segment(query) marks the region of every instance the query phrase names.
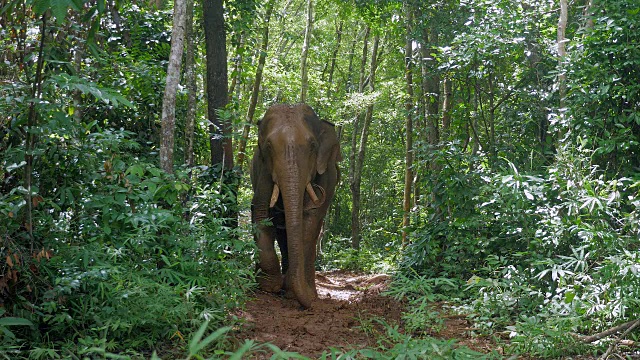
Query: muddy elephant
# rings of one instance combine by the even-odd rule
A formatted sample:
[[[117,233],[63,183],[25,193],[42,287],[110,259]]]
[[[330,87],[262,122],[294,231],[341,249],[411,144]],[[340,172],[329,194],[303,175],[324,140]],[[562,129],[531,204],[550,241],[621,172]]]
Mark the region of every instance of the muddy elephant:
[[[341,160],[340,146],[333,124],[319,119],[311,107],[304,104],[293,105],[279,104],[269,108],[259,124],[258,140],[251,166],[251,178],[254,195],[252,201],[252,221],[257,229],[255,238],[258,250],[258,282],[262,290],[273,292],[284,290],[290,295],[294,295],[303,307],[309,308],[316,297],[315,274],[316,243],[328,208],[333,198],[339,177],[337,162]],[[280,247],[281,259],[279,262],[275,249],[275,240]]]

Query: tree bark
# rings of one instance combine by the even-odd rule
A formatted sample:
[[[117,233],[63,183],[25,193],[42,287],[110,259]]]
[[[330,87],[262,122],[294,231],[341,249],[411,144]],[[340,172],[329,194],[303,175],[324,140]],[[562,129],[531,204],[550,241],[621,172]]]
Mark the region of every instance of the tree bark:
[[[448,78],[444,78],[444,89],[442,111],[442,131],[447,132],[450,127],[453,97],[453,93],[452,80]]]
[[[560,100],[559,103],[560,109],[564,109],[565,105],[564,101],[566,96],[566,75],[564,69],[564,63],[566,56],[566,39],[565,35],[568,18],[568,0],[560,0],[560,10],[557,33],[557,41],[558,63],[559,69],[558,82],[559,96]]]
[[[373,102],[367,108],[362,128],[356,161],[354,175],[354,184],[352,192],[353,196],[352,213],[352,247],[358,251],[360,247],[360,241],[361,223],[360,216],[361,194],[361,181],[369,129],[373,113]],[[369,79],[369,84],[372,94],[375,90],[375,75],[377,67],[377,61],[379,42],[380,40],[379,35],[375,34],[372,52]]]
[[[231,102],[233,98],[235,92],[240,93],[240,88],[241,88],[238,84],[242,75],[243,52],[242,50],[243,46],[244,48],[245,36],[244,32],[237,35],[238,41],[237,39],[236,53],[237,55],[234,62],[234,69],[231,73],[236,75],[232,77],[231,82],[229,86],[228,93],[228,101]]]
[[[358,135],[360,131],[360,124],[362,121],[362,115],[359,110],[354,120],[351,142],[351,149],[349,157],[349,172],[350,188],[352,196],[351,227],[351,236],[352,246],[355,250],[359,248],[360,225],[359,212],[359,194],[356,190],[356,153],[358,145]],[[359,82],[358,91],[361,95],[364,91],[364,84],[366,65],[368,54],[368,44],[370,32],[370,27],[366,26],[363,42],[363,49],[361,61],[361,65],[359,75]]]
[[[162,137],[160,149],[160,166],[166,172],[172,174],[173,172],[174,139],[175,125],[175,109],[177,88],[180,80],[180,73],[182,60],[185,25],[186,9],[186,4],[185,0],[174,0],[173,25],[171,39],[171,47],[167,72],[166,82],[163,99],[161,123],[161,135]]]
[[[185,130],[186,149],[185,150],[185,163],[190,167],[195,165],[193,145],[194,143],[194,134],[196,111],[196,95],[197,87],[195,73],[195,53],[193,25],[193,20],[194,0],[187,0],[186,11],[186,27],[185,25],[186,41],[185,72],[185,81],[188,94]]]
[[[313,0],[308,0],[307,9],[307,19],[301,57],[301,93],[300,100],[303,104],[307,101],[308,85],[308,68],[307,64],[308,54],[311,38],[313,26]]]
[[[403,202],[403,217],[402,240],[402,247],[408,246],[407,230],[410,224],[410,212],[412,205],[412,196],[411,198],[414,177],[413,172],[413,110],[414,106],[413,101],[413,77],[412,54],[413,44],[411,23],[412,25],[413,18],[410,6],[406,5],[406,28],[405,59],[405,74],[406,90],[407,94],[405,104],[405,110],[406,114],[405,121],[405,129],[406,133],[405,138],[405,178]]]
[[[420,48],[422,60],[422,86],[424,95],[424,99],[427,103],[425,107],[425,122],[427,125],[427,139],[429,144],[433,150],[439,141],[439,126],[438,121],[440,81],[438,75],[434,74],[437,69],[437,63],[432,54],[438,42],[438,37],[436,32],[423,29],[423,43]]]
[[[40,99],[42,92],[42,77],[44,62],[44,57],[43,57],[46,32],[47,17],[45,12],[41,18],[40,40],[38,58],[36,66],[36,71],[31,93],[32,99],[29,106],[29,111],[27,121],[25,145],[25,175],[24,186],[26,189],[25,199],[27,207],[25,225],[30,241],[30,251],[33,253],[35,242],[33,231],[33,191],[32,187],[33,173],[33,145],[35,142],[35,133],[34,128],[37,124],[36,99]]]
[[[203,4],[203,10],[205,34],[207,78],[208,117],[211,123],[210,128],[211,160],[212,165],[222,164],[224,168],[229,169],[233,168],[232,140],[231,135],[231,124],[229,120],[220,118],[219,112],[225,108],[228,102],[228,85],[226,39],[223,0],[205,0]]]
[[[336,45],[333,51],[330,64],[327,85],[327,99],[331,100],[332,91],[333,83],[333,79],[337,57],[338,52],[340,49],[341,39],[342,37],[343,21],[341,20],[336,30]]]
[[[245,154],[251,123],[252,125],[258,100],[260,87],[263,75],[263,72],[267,54],[269,37],[269,24],[274,5],[272,0],[267,5],[265,16],[262,43],[258,60],[258,63],[248,111],[247,116],[247,120],[243,128],[243,132],[238,147],[237,163],[239,167],[243,167],[246,154]]]
[[[360,124],[360,112],[358,112],[355,117],[353,125],[353,129],[351,141],[351,150],[349,156],[349,179],[351,188],[353,188],[355,165],[355,161],[357,142]],[[368,54],[368,45],[370,29],[367,25],[365,32],[363,42],[363,48],[361,60],[361,64],[359,73],[358,92],[363,94],[364,88],[364,82],[366,66],[366,62]]]

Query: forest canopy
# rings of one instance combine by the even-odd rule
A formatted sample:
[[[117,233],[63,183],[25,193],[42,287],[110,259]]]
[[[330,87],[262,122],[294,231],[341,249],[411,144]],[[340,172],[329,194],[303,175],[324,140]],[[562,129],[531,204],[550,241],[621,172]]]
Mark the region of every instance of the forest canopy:
[[[233,311],[244,306],[255,286],[255,253],[250,216],[251,187],[248,172],[257,138],[257,122],[272,104],[305,102],[336,129],[342,150],[341,179],[325,222],[316,269],[394,274],[388,295],[406,303],[402,341],[422,339],[439,323],[430,304],[445,302],[458,313],[468,315],[474,334],[503,338],[502,354],[549,358],[594,353],[609,355],[637,347],[640,304],[640,6],[635,0],[499,0],[348,0],[132,0],[5,0],[0,5],[0,355],[6,359],[108,357],[151,358],[225,357],[237,350],[217,329],[234,325]],[[395,358],[403,350],[390,346],[371,358]],[[206,330],[216,335],[199,344]]]

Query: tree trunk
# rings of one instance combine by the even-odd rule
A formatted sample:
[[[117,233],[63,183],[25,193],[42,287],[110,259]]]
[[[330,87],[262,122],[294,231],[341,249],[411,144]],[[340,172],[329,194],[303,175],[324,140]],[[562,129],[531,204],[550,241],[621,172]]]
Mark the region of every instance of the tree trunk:
[[[336,46],[331,55],[331,65],[329,65],[329,78],[327,81],[327,99],[331,100],[331,94],[333,86],[333,74],[335,70],[336,66],[336,61],[338,58],[338,51],[340,51],[340,43],[342,39],[342,26],[344,22],[341,19],[339,24],[336,30]]]
[[[427,140],[432,149],[435,149],[439,141],[439,126],[438,122],[440,79],[436,73],[437,69],[437,62],[432,54],[435,50],[438,40],[437,32],[423,29],[423,43],[420,48],[422,60],[422,86],[425,99],[427,103],[425,107],[425,122],[427,126]]]
[[[355,117],[353,125],[353,129],[351,141],[351,150],[349,156],[349,175],[350,185],[353,191],[354,174],[355,168],[355,161],[357,142],[360,124],[360,113],[358,112]],[[365,30],[361,63],[359,74],[358,92],[363,93],[364,82],[366,66],[366,61],[368,54],[368,43],[370,31],[370,28],[367,26]]]
[[[564,68],[564,63],[566,56],[566,39],[565,35],[568,18],[568,0],[560,0],[560,11],[557,32],[557,44],[558,60],[559,72],[558,79],[559,99],[560,97],[559,105],[562,113],[565,106],[564,102],[566,95],[566,76]]]
[[[237,39],[236,53],[237,55],[234,62],[234,70],[231,72],[236,75],[231,78],[231,83],[228,90],[228,99],[230,103],[233,100],[234,92],[240,93],[240,88],[241,88],[238,84],[242,75],[243,52],[242,50],[243,46],[244,48],[245,36],[244,32],[237,35],[238,41]]]
[[[208,118],[211,122],[210,128],[211,160],[212,165],[222,164],[224,168],[229,169],[233,168],[232,140],[231,135],[231,124],[229,119],[221,119],[218,112],[225,109],[228,101],[227,63],[226,40],[223,0],[205,0],[203,4],[203,11],[205,34],[207,77]]]
[[[194,141],[194,134],[196,111],[196,93],[197,89],[195,73],[195,52],[193,26],[193,20],[194,0],[187,0],[186,11],[186,40],[185,73],[185,81],[188,94],[185,130],[186,147],[185,152],[185,162],[189,168],[195,164],[193,147]]]
[[[440,79],[437,73],[438,69],[438,64],[434,54],[437,48],[439,40],[438,31],[434,26],[430,28],[426,26],[422,28],[422,43],[420,49],[422,61],[421,65],[423,98],[426,102],[424,109],[425,113],[423,114],[427,132],[428,153],[434,154],[437,152],[440,140],[440,126],[439,122],[440,118],[439,112],[440,104]],[[433,210],[436,219],[441,220],[443,214],[440,204],[442,203],[440,193],[437,189],[441,188],[437,182],[437,176],[430,176],[431,182],[430,187],[431,191],[430,198],[430,204]],[[436,156],[428,156],[433,160],[429,162],[428,171],[432,174],[438,174],[441,170],[441,166],[436,160]]]
[[[453,92],[452,85],[452,80],[448,78],[444,78],[444,89],[442,111],[442,128],[443,132],[447,132],[450,127],[453,97],[452,90]]]
[[[353,89],[353,65],[355,54],[355,49],[357,41],[357,36],[354,36],[353,40],[350,47],[349,54],[349,63],[345,81],[346,85],[346,92],[351,92]]]
[[[185,29],[186,5],[185,0],[175,0],[174,5],[172,34],[171,37],[171,47],[167,72],[166,82],[163,100],[161,122],[161,130],[160,163],[161,168],[166,172],[172,174],[173,170],[174,137],[175,127],[175,109],[177,88],[180,80],[180,73],[182,60],[184,35]]]
[[[307,19],[301,57],[301,93],[300,100],[303,104],[307,101],[308,83],[308,68],[307,64],[308,54],[311,38],[313,26],[313,0],[308,0],[307,11]]]
[[[360,246],[360,239],[361,223],[360,219],[361,191],[361,181],[368,134],[373,112],[373,104],[370,104],[367,109],[362,127],[362,133],[361,133],[357,156],[354,169],[354,176],[352,190],[353,201],[352,202],[352,232],[351,236],[353,249],[359,250]],[[371,62],[369,78],[369,83],[371,92],[375,91],[375,74],[377,66],[377,59],[379,43],[379,35],[375,34],[371,58]]]
[[[356,193],[356,154],[358,143],[358,135],[360,131],[360,123],[362,122],[360,110],[359,110],[354,119],[351,142],[351,148],[349,156],[349,174],[350,188],[352,196],[351,227],[351,234],[352,246],[354,249],[358,249],[359,245],[360,223],[359,214],[359,200],[355,197],[360,195]],[[358,92],[362,94],[364,91],[364,84],[367,56],[368,58],[368,43],[370,32],[370,27],[366,26],[363,42],[363,47],[359,77],[359,81]]]
[[[260,87],[263,75],[263,72],[267,54],[269,37],[269,24],[271,15],[273,10],[274,2],[270,1],[267,5],[265,16],[265,20],[263,32],[263,38],[259,56],[258,63],[247,116],[247,121],[244,126],[242,135],[238,148],[237,163],[239,167],[243,167],[244,162],[246,155],[245,153],[250,129],[250,124],[252,124],[258,100]]]
[[[414,176],[413,171],[413,110],[414,106],[413,101],[413,81],[412,50],[413,42],[411,34],[412,15],[411,8],[406,4],[406,26],[407,36],[405,46],[405,77],[407,97],[406,95],[405,110],[406,114],[405,123],[406,139],[405,143],[406,147],[405,156],[405,178],[403,202],[403,218],[402,241],[402,247],[408,246],[407,229],[410,224],[410,210],[412,206],[411,196]]]
[[[33,190],[32,186],[33,176],[33,145],[36,141],[34,128],[37,124],[36,99],[40,99],[42,92],[42,76],[44,64],[44,56],[43,58],[46,30],[47,17],[45,12],[41,18],[40,40],[38,57],[35,76],[31,92],[32,99],[29,106],[29,111],[27,119],[27,126],[25,130],[26,135],[25,144],[25,173],[24,186],[26,189],[25,199],[27,207],[26,218],[24,222],[30,241],[30,250],[32,254],[34,250],[34,241],[33,228],[34,224],[33,219]]]

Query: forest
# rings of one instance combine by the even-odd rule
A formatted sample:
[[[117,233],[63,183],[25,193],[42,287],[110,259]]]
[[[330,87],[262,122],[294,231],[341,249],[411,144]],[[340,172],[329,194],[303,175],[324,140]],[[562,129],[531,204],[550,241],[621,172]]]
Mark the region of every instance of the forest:
[[[640,353],[640,4],[631,0],[1,0],[0,5],[0,359],[628,359]],[[340,148],[339,180],[320,233],[315,269],[319,300],[308,310],[294,301],[258,289],[252,206],[251,162],[258,145],[258,122],[273,104],[308,103],[320,118],[334,125]]]

